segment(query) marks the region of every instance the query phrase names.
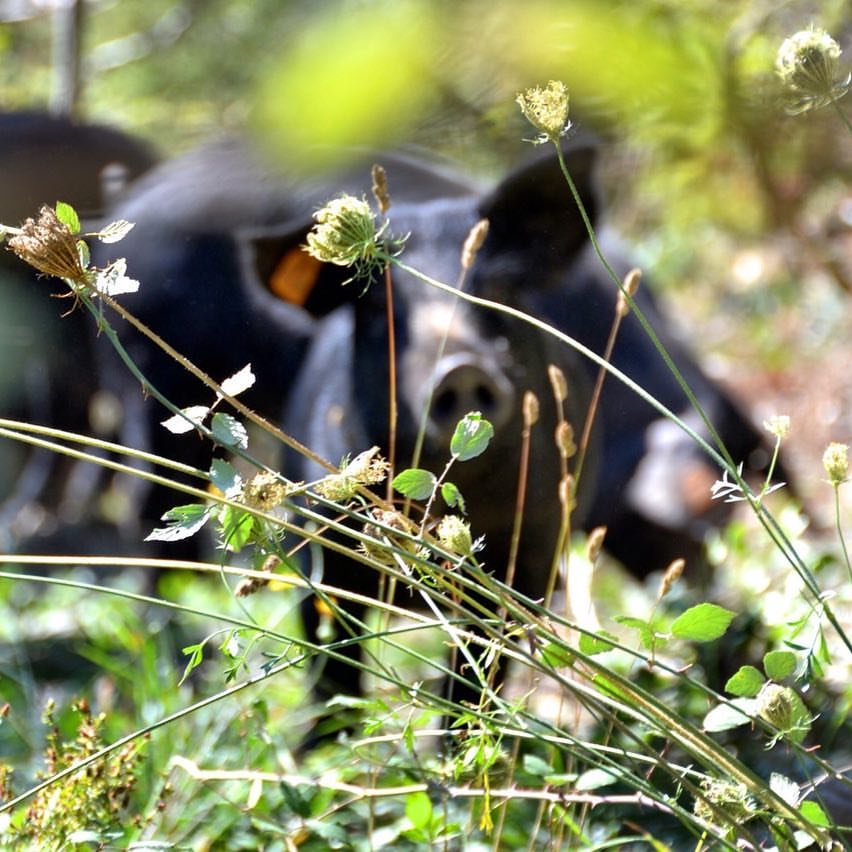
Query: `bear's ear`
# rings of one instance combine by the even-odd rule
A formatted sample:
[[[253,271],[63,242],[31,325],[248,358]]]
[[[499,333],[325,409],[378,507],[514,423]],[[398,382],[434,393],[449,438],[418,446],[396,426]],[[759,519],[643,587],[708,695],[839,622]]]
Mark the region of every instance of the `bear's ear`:
[[[314,317],[323,317],[341,305],[348,302],[361,291],[358,287],[343,286],[352,273],[349,269],[321,262],[306,252],[305,245],[310,224],[306,222],[297,227],[291,225],[273,230],[254,230],[241,233],[238,237],[241,265],[244,278],[255,287],[266,291],[284,303],[303,309]]]
[[[573,259],[586,243],[588,235],[578,208],[563,174],[556,153],[549,149],[513,172],[480,204],[480,214],[491,222],[486,246],[498,247],[498,251],[543,255],[552,260],[563,261]],[[597,216],[598,200],[594,185],[595,148],[590,144],[564,150],[567,167],[592,224]]]

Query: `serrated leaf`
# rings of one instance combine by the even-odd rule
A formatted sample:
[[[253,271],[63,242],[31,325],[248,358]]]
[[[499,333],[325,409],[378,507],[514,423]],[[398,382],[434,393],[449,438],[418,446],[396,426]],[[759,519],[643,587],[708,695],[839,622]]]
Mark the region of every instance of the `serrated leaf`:
[[[112,244],[120,241],[134,228],[135,224],[124,220],[117,220],[110,223],[98,233],[97,237],[103,243],[108,244]]]
[[[251,364],[248,364],[236,373],[224,380],[221,384],[221,391],[228,396],[235,397],[255,384],[256,378],[251,369]]]
[[[405,813],[414,828],[426,829],[430,824],[432,819],[432,803],[427,793],[423,792],[416,792],[406,796]]]
[[[778,650],[769,652],[763,656],[763,662],[764,670],[768,678],[777,681],[781,681],[793,674],[796,668],[797,660],[796,655],[789,651]]]
[[[653,648],[655,644],[655,638],[652,625],[647,621],[637,618],[629,616],[616,616],[613,620],[629,628],[635,629],[639,631],[640,644],[644,648],[649,650]]]
[[[182,648],[182,653],[190,657],[180,680],[178,686],[182,685],[185,680],[192,670],[202,663],[203,659],[203,654],[204,642]]]
[[[553,774],[555,770],[551,764],[538,756],[530,754],[523,755],[523,770],[530,775],[540,778],[544,778]]]
[[[551,642],[544,645],[541,649],[541,655],[543,663],[553,668],[558,668],[567,667],[573,664],[575,657],[572,653],[556,643]]]
[[[801,793],[799,786],[796,782],[779,773],[774,772],[770,774],[769,785],[771,790],[789,805],[793,807],[797,806]]]
[[[674,636],[681,639],[701,642],[712,641],[724,635],[736,613],[718,605],[705,602],[692,607],[680,615],[671,625],[671,631]]]
[[[702,726],[706,732],[720,732],[751,723],[752,717],[756,712],[756,703],[754,699],[748,698],[736,698],[728,704],[720,704],[709,711],[703,719]]]
[[[423,469],[411,468],[400,472],[394,479],[392,483],[393,488],[408,498],[416,500],[427,500],[433,492],[437,482],[435,475]]]
[[[752,697],[756,696],[760,690],[765,680],[758,669],[753,666],[747,665],[741,667],[725,684],[725,691],[737,696]]]
[[[161,425],[173,434],[183,434],[193,431],[197,426],[201,425],[209,412],[210,408],[206,406],[197,405],[199,406],[190,406],[181,410],[183,414],[176,414],[166,420],[161,422]]]
[[[576,783],[576,791],[588,791],[611,785],[618,780],[618,776],[611,772],[596,768],[581,773]]]
[[[251,538],[254,529],[255,519],[249,512],[229,506],[224,506],[221,516],[221,538],[223,546],[229,551],[235,553],[239,552]]]
[[[579,642],[579,650],[584,654],[591,656],[613,650],[614,646],[611,642],[618,641],[616,637],[604,631],[599,631],[597,635],[581,634]]]
[[[212,461],[209,473],[211,484],[226,496],[232,496],[242,487],[242,478],[232,464],[226,460],[217,458]]]
[[[80,223],[78,215],[75,209],[69,204],[65,202],[57,201],[55,207],[55,212],[58,219],[69,228],[72,234],[77,234],[80,230]]]
[[[832,821],[817,801],[803,801],[799,808],[800,813],[810,822],[818,826],[828,828],[832,826]]]
[[[462,513],[466,512],[465,502],[459,489],[453,482],[445,482],[441,488],[442,498],[447,505],[452,508],[458,508]]]
[[[137,292],[140,286],[138,281],[127,276],[126,262],[124,258],[119,258],[104,269],[97,272],[94,285],[98,292],[111,296]]]
[[[242,423],[230,415],[222,413],[215,413],[210,424],[214,439],[221,445],[227,447],[236,447],[240,449],[246,449],[248,445],[248,432]]]
[[[464,416],[457,425],[449,447],[453,456],[460,461],[466,461],[481,455],[486,449],[494,433],[492,424],[488,421],[483,419],[480,412],[471,412]]]
[[[182,540],[190,537],[203,527],[210,517],[210,508],[201,504],[189,504],[171,509],[162,516],[162,520],[167,521],[169,525],[167,527],[154,529],[145,539],[145,541],[157,541],[172,542]]]

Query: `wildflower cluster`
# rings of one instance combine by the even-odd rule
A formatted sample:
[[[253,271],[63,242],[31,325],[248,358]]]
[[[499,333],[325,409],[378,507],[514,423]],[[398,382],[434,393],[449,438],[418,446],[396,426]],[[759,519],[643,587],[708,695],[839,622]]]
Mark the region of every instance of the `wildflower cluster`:
[[[101,841],[122,836],[124,815],[137,781],[136,772],[145,740],[140,739],[129,744],[109,757],[95,762],[45,789],[32,800],[24,821],[13,819],[5,836],[0,835],[0,840],[12,840],[12,848],[60,849],[68,847],[71,838],[84,831]],[[54,718],[55,707],[52,699],[45,707],[43,721],[48,730],[45,749],[46,768],[42,775],[49,777],[99,752],[104,746],[102,731],[105,720],[104,714],[93,715],[86,700],[82,700],[71,706],[79,717],[75,739],[69,742],[63,741]]]
[[[283,502],[290,490],[276,475],[266,472],[260,472],[244,485],[242,494],[243,502],[250,508],[257,509],[264,512],[269,512]]]
[[[359,549],[374,560],[382,564],[391,565],[396,563],[399,550],[416,555],[422,550],[414,538],[417,534],[417,525],[400,512],[376,509],[371,512],[376,522],[363,525],[363,533],[370,538],[359,543]],[[384,528],[400,531],[401,535],[394,535]]]
[[[841,51],[836,41],[822,29],[811,27],[793,35],[782,43],[776,58],[776,70],[782,82],[795,99],[788,109],[793,115],[824,106],[843,97],[849,89],[852,75],[847,74],[843,78],[839,63]]]
[[[835,442],[831,442],[824,452],[822,462],[829,479],[830,485],[837,487],[847,479],[848,471],[848,445]]]
[[[381,271],[388,260],[400,251],[405,238],[383,239],[388,223],[378,226],[374,212],[365,198],[359,198],[349,195],[343,195],[330,201],[323,207],[314,213],[315,225],[307,236],[306,251],[320,262],[353,268],[354,272],[353,278],[364,280],[369,283],[374,274]]]
[[[557,81],[549,81],[546,87],[532,87],[519,94],[516,99],[524,116],[542,135],[533,141],[535,145],[550,141],[558,145],[559,140],[571,127],[568,117],[569,113],[569,95],[564,83]]]
[[[377,446],[361,453],[352,460],[343,464],[339,473],[326,477],[316,484],[315,489],[321,496],[336,502],[346,502],[354,496],[359,486],[368,486],[382,482],[386,478],[389,467],[388,462],[378,454],[380,449]]]

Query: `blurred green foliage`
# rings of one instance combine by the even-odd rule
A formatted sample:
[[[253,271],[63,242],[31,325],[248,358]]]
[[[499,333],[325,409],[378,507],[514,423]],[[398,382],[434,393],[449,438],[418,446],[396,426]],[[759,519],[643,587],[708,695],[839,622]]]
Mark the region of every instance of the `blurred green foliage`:
[[[772,65],[783,38],[813,22],[831,31],[844,47],[852,30],[844,0],[799,0],[782,4],[761,0],[536,0],[522,5],[504,0],[329,0],[309,4],[276,0],[152,0],[144,4],[88,3],[84,36],[82,113],[87,117],[135,128],[171,154],[219,131],[252,126],[268,148],[290,165],[317,166],[339,145],[391,146],[411,142],[448,153],[477,171],[498,175],[525,153],[520,141],[528,133],[513,101],[516,91],[557,77],[569,85],[576,128],[610,142],[604,179],[623,230],[642,239],[664,279],[729,278],[732,271],[707,250],[708,236],[756,239],[773,231],[796,234],[816,216],[828,217],[852,162],[847,142],[830,110],[796,118],[786,115]],[[46,15],[0,25],[0,106],[8,108],[46,102],[50,83],[50,19]],[[828,271],[849,288],[852,271],[830,262]]]

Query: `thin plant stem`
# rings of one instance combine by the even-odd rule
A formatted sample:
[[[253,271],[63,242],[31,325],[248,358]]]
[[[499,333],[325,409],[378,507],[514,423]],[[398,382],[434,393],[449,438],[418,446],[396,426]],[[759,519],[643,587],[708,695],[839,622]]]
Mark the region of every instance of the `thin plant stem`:
[[[843,531],[841,515],[841,509],[839,493],[839,483],[833,486],[834,492],[835,524],[845,564],[850,577],[850,581],[852,581],[852,563],[850,559]]]

